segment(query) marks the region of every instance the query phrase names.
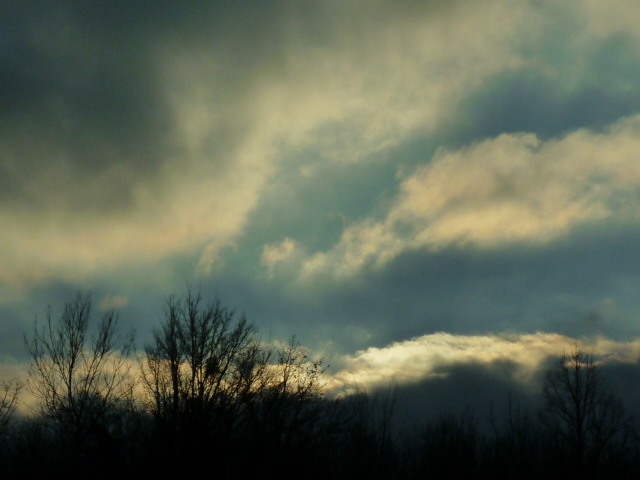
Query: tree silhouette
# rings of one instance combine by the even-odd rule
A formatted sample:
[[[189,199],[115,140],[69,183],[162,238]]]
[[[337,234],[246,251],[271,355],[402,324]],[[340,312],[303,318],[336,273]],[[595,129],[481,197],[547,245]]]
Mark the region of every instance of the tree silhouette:
[[[261,460],[257,463],[261,472],[270,469],[275,472],[280,471],[282,463],[290,465],[292,472],[312,463],[318,452],[324,449],[327,438],[334,427],[334,403],[330,401],[323,401],[323,388],[319,378],[325,370],[321,361],[310,361],[307,354],[294,337],[286,343],[266,351],[264,357],[268,362],[260,373],[259,381],[254,383],[255,387],[245,407],[241,427],[241,434]]]
[[[11,419],[17,407],[17,402],[20,391],[23,385],[19,380],[15,379],[16,380],[6,380],[0,381],[0,442],[6,434]]]
[[[18,396],[23,385],[21,381],[15,379],[11,380],[4,380],[0,381],[0,475],[5,471],[5,464],[8,458],[8,449],[10,441],[10,423],[17,407]]]
[[[393,426],[397,397],[397,386],[389,385],[386,391],[378,391],[374,393],[369,393],[362,387],[355,385],[355,392],[342,399],[342,422],[344,429],[341,463],[347,477],[386,478],[393,478],[398,466],[395,461],[396,451],[396,438]]]
[[[263,343],[246,317],[224,307],[218,299],[208,303],[189,290],[183,296],[170,296],[165,303],[165,316],[139,359],[140,372],[132,372],[128,355],[133,348],[133,338],[117,336],[117,313],[109,312],[91,329],[91,297],[78,294],[57,319],[47,309],[45,323],[35,322],[32,334],[24,339],[31,358],[28,388],[40,399],[36,416],[13,416],[21,384],[18,380],[0,383],[0,478],[38,478],[46,476],[109,478],[116,476],[162,476],[240,478],[277,475],[279,479],[308,478],[465,478],[486,475],[495,478],[637,478],[640,467],[640,441],[619,399],[610,391],[593,356],[575,346],[546,372],[542,392],[544,403],[537,416],[509,402],[508,411],[489,416],[494,435],[483,430],[470,409],[437,413],[423,426],[412,423],[410,433],[396,417],[396,390],[368,394],[356,386],[356,394],[326,398],[322,381],[325,367],[321,360],[314,361],[293,336],[288,342]]]
[[[63,441],[71,442],[71,452],[82,452],[89,436],[99,425],[107,422],[107,416],[132,396],[133,383],[130,373],[131,364],[127,357],[133,349],[133,333],[124,338],[117,335],[118,316],[114,310],[106,312],[93,333],[89,332],[91,312],[90,294],[84,296],[78,293],[74,301],[67,303],[60,318],[54,321],[49,307],[44,324],[40,329],[36,318],[32,337],[25,336],[25,344],[31,357],[28,387],[39,400],[39,413],[46,419]]]
[[[234,312],[222,306],[219,298],[205,305],[200,294],[189,291],[182,297],[170,296],[165,307],[165,318],[159,329],[155,330],[153,342],[146,347],[141,363],[142,378],[146,393],[146,405],[155,422],[157,445],[167,463],[163,468],[179,469],[181,474],[195,474],[210,468],[214,455],[217,471],[233,470],[237,474],[247,474],[251,467],[242,461],[234,463],[233,458],[249,448],[261,449],[250,453],[255,456],[270,452],[260,465],[262,469],[286,455],[290,457],[296,446],[309,445],[312,438],[316,438],[322,417],[320,413],[322,390],[319,379],[323,371],[322,362],[310,362],[302,348],[294,339],[280,348],[272,348],[260,342],[253,324],[249,323],[244,315],[237,317]]]
[[[592,355],[584,352],[575,344],[571,352],[562,356],[551,370],[547,371],[542,392],[545,403],[541,413],[541,419],[547,430],[551,435],[552,447],[561,457],[565,451],[570,462],[568,466],[574,474],[582,475],[589,471],[592,475],[599,469],[602,462],[609,455],[624,448],[627,442],[631,419],[625,410],[621,402],[608,388]]]
[[[258,387],[266,364],[266,357],[260,347],[254,328],[243,315],[236,320],[234,312],[222,307],[219,299],[204,305],[200,294],[189,292],[183,297],[170,296],[166,304],[164,321],[159,330],[154,331],[154,342],[147,346],[141,364],[143,383],[147,394],[146,405],[154,418],[161,447],[174,467],[180,464],[178,457],[186,449],[191,457],[197,461],[190,466],[195,470],[203,466],[196,464],[205,457],[196,453],[200,450],[219,453],[224,459],[223,450],[228,447],[231,432],[237,423],[243,406]],[[184,471],[184,463],[179,467]]]
[[[422,430],[420,447],[422,451],[422,472],[426,475],[432,474],[440,478],[470,478],[476,475],[479,462],[479,448],[481,439],[472,409],[468,409],[457,415],[451,412],[442,413]]]

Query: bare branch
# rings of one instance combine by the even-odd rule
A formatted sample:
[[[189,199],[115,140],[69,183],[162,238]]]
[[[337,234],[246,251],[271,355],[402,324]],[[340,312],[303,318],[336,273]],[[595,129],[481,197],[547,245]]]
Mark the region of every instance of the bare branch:
[[[133,347],[133,333],[123,339],[117,335],[118,316],[116,312],[110,311],[105,313],[92,336],[88,338],[91,309],[91,296],[78,293],[74,301],[67,303],[61,316],[57,321],[53,321],[50,307],[46,312],[46,321],[41,328],[35,320],[32,337],[25,336],[25,343],[31,358],[29,373],[29,387],[33,394],[40,399],[39,412],[47,418],[63,437],[78,443],[92,426],[104,420],[106,415],[132,395],[133,381],[130,374],[131,363],[128,359]]]

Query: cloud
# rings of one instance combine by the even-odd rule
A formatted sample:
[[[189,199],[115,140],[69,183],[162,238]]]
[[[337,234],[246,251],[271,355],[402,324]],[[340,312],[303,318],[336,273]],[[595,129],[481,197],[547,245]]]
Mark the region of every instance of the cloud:
[[[284,154],[314,146],[330,161],[359,162],[373,152],[396,145],[417,129],[432,130],[452,117],[460,100],[484,78],[522,66],[523,59],[511,44],[523,34],[519,25],[527,21],[527,6],[498,2],[486,8],[468,4],[464,9],[437,3],[406,9],[381,2],[367,14],[343,2],[315,4],[314,8],[284,4],[246,10],[214,3],[210,12],[202,2],[186,2],[184,8],[160,7],[142,1],[121,10],[110,5],[95,9],[66,1],[54,8],[16,10],[5,17],[3,61],[16,67],[1,72],[12,93],[0,97],[0,171],[4,188],[0,199],[2,283],[25,284],[53,276],[79,280],[91,272],[137,263],[153,263],[171,254],[201,252],[200,270],[206,273],[219,260],[223,249],[234,245]],[[497,30],[479,28],[498,16],[505,21]],[[131,31],[123,26],[134,19],[141,27]]]
[[[285,264],[290,264],[299,258],[302,254],[299,246],[297,242],[287,237],[279,243],[264,245],[261,258],[261,262],[265,269],[266,269],[268,278],[273,279],[277,268],[281,267]]]
[[[327,270],[338,276],[351,276],[368,266],[381,267],[407,250],[473,246],[491,249],[513,244],[538,245],[554,241],[583,226],[597,226],[606,221],[634,224],[638,219],[636,207],[640,190],[640,168],[637,161],[637,152],[640,147],[640,115],[621,120],[602,133],[581,129],[562,138],[542,141],[532,134],[505,134],[453,151],[439,149],[429,163],[421,165],[411,174],[402,180],[399,193],[383,220],[367,218],[346,228],[339,242],[331,250],[314,254],[304,261],[301,268],[303,279]]]
[[[598,38],[619,34],[624,34],[636,37],[636,40],[640,40],[640,35],[635,27],[640,19],[640,9],[635,2],[628,0],[616,0],[604,5],[596,0],[586,0],[581,4],[580,9],[588,20],[587,29],[587,33]]]
[[[332,391],[350,391],[357,385],[368,391],[383,388],[391,384],[408,385],[447,375],[447,370],[456,365],[475,364],[488,366],[492,364],[513,364],[512,380],[524,384],[534,384],[540,368],[545,367],[548,358],[566,353],[577,340],[558,334],[541,332],[536,334],[490,335],[454,335],[446,333],[430,334],[378,348],[372,347],[341,358],[343,368],[329,375],[327,387]],[[581,348],[596,356],[599,362],[613,362],[634,363],[640,359],[640,339],[627,342],[617,342],[601,336],[580,341]]]
[[[127,306],[130,302],[129,298],[123,295],[117,295],[115,296],[106,296],[99,301],[99,307],[104,310],[108,310],[121,308]]]

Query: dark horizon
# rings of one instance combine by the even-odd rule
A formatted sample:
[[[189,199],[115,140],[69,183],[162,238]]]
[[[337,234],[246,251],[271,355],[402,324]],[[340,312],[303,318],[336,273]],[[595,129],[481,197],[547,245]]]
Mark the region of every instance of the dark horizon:
[[[31,365],[26,383],[14,379],[0,383],[0,473],[8,478],[38,478],[43,475],[70,475],[74,478],[153,477],[173,475],[233,478],[262,474],[297,479],[303,469],[307,478],[381,478],[412,479],[432,475],[449,478],[490,475],[494,478],[562,478],[569,475],[591,478],[635,478],[640,472],[640,425],[618,394],[617,381],[631,373],[601,361],[576,343],[561,357],[550,360],[540,376],[540,392],[514,390],[514,365],[464,365],[436,372],[438,377],[413,388],[406,385],[368,392],[358,384],[339,395],[326,390],[326,363],[310,358],[308,350],[292,337],[287,343],[271,344],[261,341],[254,324],[216,300],[209,302],[191,289],[186,294],[167,298],[163,318],[153,331],[153,340],[141,350],[135,351],[135,333],[121,334],[116,310],[107,311],[91,328],[91,296],[79,292],[58,318],[50,314],[24,338]],[[15,414],[25,388],[37,401],[30,416]],[[451,397],[446,406],[434,404],[452,392],[467,403],[461,409]],[[484,421],[478,406],[490,398]]]

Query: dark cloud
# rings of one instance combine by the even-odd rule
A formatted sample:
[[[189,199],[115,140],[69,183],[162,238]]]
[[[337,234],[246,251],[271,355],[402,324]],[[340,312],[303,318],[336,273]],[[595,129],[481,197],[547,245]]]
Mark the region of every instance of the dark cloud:
[[[154,181],[169,158],[179,158],[182,146],[178,143],[175,119],[161,78],[173,67],[165,54],[178,52],[215,60],[216,72],[198,71],[214,86],[213,100],[226,109],[241,109],[256,79],[281,76],[287,73],[290,50],[313,47],[357,46],[355,40],[372,33],[369,25],[376,18],[342,15],[339,4],[312,2],[203,1],[191,0],[180,2],[65,0],[58,2],[24,2],[0,7],[0,83],[3,87],[0,96],[0,201],[30,206],[33,210],[62,207],[70,210],[117,211],[132,206],[135,184]],[[214,163],[224,163],[225,142],[240,137],[246,125],[227,119],[211,137],[216,139],[205,150]],[[374,14],[402,18],[434,8],[440,10],[446,2],[419,2],[400,8],[388,5]],[[85,190],[76,188],[77,184],[90,186]]]
[[[395,422],[409,430],[424,425],[428,422],[437,419],[444,414],[458,415],[469,411],[483,432],[490,434],[493,420],[496,427],[501,427],[509,408],[509,402],[514,410],[528,411],[532,413],[541,406],[541,397],[538,385],[525,385],[515,378],[518,368],[516,364],[501,361],[488,364],[472,363],[461,363],[441,367],[434,371],[435,376],[412,385],[401,385],[397,386],[395,409]],[[378,396],[384,393],[380,390]]]
[[[107,17],[96,22],[101,13],[83,9],[74,2],[62,2],[54,6],[46,2],[37,8],[3,15],[5,48],[0,63],[0,81],[4,87],[0,96],[0,122],[3,131],[0,137],[1,200],[19,202],[36,210],[50,208],[53,198],[55,207],[63,206],[72,210],[117,210],[130,205],[133,185],[140,180],[155,175],[165,159],[169,146],[166,142],[171,126],[166,107],[158,93],[154,78],[156,72],[145,47],[129,35],[113,36],[107,34],[111,25]],[[94,185],[85,191],[76,185]]]
[[[538,409],[543,406],[542,387],[545,372],[555,366],[558,358],[551,358],[542,363],[532,382],[526,385],[517,379],[518,365],[509,362],[499,361],[487,364],[475,363],[460,363],[441,367],[434,372],[437,376],[412,385],[402,385],[397,387],[395,409],[395,422],[408,429],[438,418],[443,414],[459,414],[469,410],[484,433],[491,433],[492,422],[499,428],[503,427],[511,404],[512,411],[528,412],[534,419]],[[640,366],[636,363],[610,362],[598,367],[602,380],[611,393],[618,397],[629,412],[636,416],[640,413],[638,399],[640,399]],[[385,395],[385,390],[369,392],[374,394]]]
[[[562,24],[560,28],[547,35],[547,41],[554,42],[545,48],[544,43],[524,53],[526,57],[547,65],[553,70],[553,75],[538,68],[527,68],[511,73],[501,73],[487,82],[486,87],[475,92],[464,100],[461,106],[463,122],[446,131],[438,132],[437,138],[445,138],[444,143],[457,147],[479,139],[496,136],[503,133],[532,132],[542,139],[557,138],[582,127],[599,131],[623,117],[637,113],[640,109],[640,94],[633,87],[640,79],[639,56],[635,39],[623,34],[612,35],[594,43],[589,50],[575,51],[571,36],[581,31],[581,27],[574,24],[572,20]],[[578,55],[583,63],[577,67],[575,62]]]
[[[278,174],[262,192],[260,202],[248,219],[248,228],[245,235],[240,241],[241,248],[248,248],[257,251],[257,260],[264,244],[278,243],[285,237],[292,238],[311,251],[322,251],[337,243],[346,225],[368,214],[379,204],[383,204],[398,187],[395,175],[396,166],[394,161],[381,162],[378,155],[366,164],[334,162],[322,157],[320,152],[305,152],[296,153],[294,158],[287,158]],[[307,175],[303,172],[306,166],[312,172]]]
[[[575,336],[601,334],[623,339],[637,334],[638,325],[630,320],[638,310],[637,302],[629,304],[630,298],[619,289],[618,279],[625,278],[638,280],[632,250],[638,236],[638,231],[616,232],[608,231],[586,232],[557,243],[534,249],[523,247],[490,251],[454,250],[430,254],[416,252],[403,255],[382,274],[372,277],[371,292],[365,294],[368,298],[385,300],[389,305],[371,300],[368,311],[386,312],[389,318],[395,318],[396,338],[442,330],[462,334],[519,331],[551,331]],[[594,310],[608,299],[621,306],[624,314],[603,319],[593,318]]]
[[[50,279],[39,284],[32,285],[27,295],[17,295],[13,301],[5,303],[0,309],[0,355],[7,355],[11,358],[22,360],[27,359],[27,353],[23,340],[24,334],[31,334],[36,319],[40,322],[46,320],[46,314],[49,307],[53,318],[60,315],[63,310],[64,304],[73,300],[78,292],[78,286],[65,282]]]
[[[630,363],[612,361],[603,364],[600,368],[600,373],[605,385],[617,396],[619,397],[624,407],[632,413],[636,419],[640,417],[640,362]]]
[[[84,295],[92,291],[73,283],[50,279],[39,284],[34,285],[24,297],[0,308],[0,354],[5,354],[16,359],[27,359],[27,352],[23,342],[24,335],[32,335],[35,320],[41,324],[45,319],[49,310],[54,321],[62,314],[65,304],[74,300],[79,292]],[[93,319],[96,323],[102,313],[97,305],[99,300],[94,293],[92,297],[93,301]]]
[[[24,315],[24,310],[15,305],[0,307],[0,318],[2,318],[2,322],[0,325],[0,351],[2,356],[7,356],[12,359],[25,359],[27,353],[24,347],[23,340],[23,335],[33,323],[33,317],[28,324]]]
[[[244,264],[230,254],[226,269],[206,278],[194,279],[189,272],[194,259],[185,257],[183,267],[174,264],[171,269],[176,272],[164,290],[154,283],[124,282],[115,275],[110,279],[93,278],[93,297],[96,304],[105,295],[126,295],[131,303],[121,312],[123,325],[136,327],[143,345],[162,316],[163,301],[168,294],[185,292],[188,281],[208,299],[218,295],[224,304],[246,314],[265,338],[284,338],[295,334],[303,344],[333,353],[351,352],[372,346],[383,347],[392,342],[441,331],[464,335],[510,332],[517,333],[554,332],[580,338],[604,335],[612,339],[627,340],[638,335],[637,311],[638,263],[634,254],[640,232],[631,230],[585,232],[562,241],[533,249],[522,247],[489,251],[452,249],[435,252],[407,252],[379,271],[369,271],[364,277],[347,282],[317,284],[313,290],[302,290],[289,284],[290,278],[270,280],[255,277],[253,260]],[[74,297],[79,286],[69,283],[48,283],[34,290],[22,307],[29,313],[21,317],[22,329],[48,304],[59,307]]]
[[[467,113],[464,126],[445,134],[445,143],[454,146],[461,146],[469,142],[499,135],[503,133],[532,132],[542,139],[556,138],[580,128],[587,128],[598,131],[622,117],[637,113],[640,109],[640,95],[626,91],[617,91],[605,82],[601,84],[582,84],[573,92],[562,92],[564,88],[561,81],[553,81],[531,72],[531,75],[522,74],[503,76],[493,81],[490,88],[483,90],[466,101],[462,108]],[[628,78],[635,83],[640,77],[640,71]]]
[[[360,278],[332,283],[314,282],[309,292],[291,287],[286,279],[259,282],[253,277],[231,275],[229,271],[205,284],[208,291],[217,285],[226,300],[245,309],[265,323],[311,339],[320,332],[335,332],[333,340],[348,351],[373,345],[382,347],[390,342],[441,331],[464,335],[503,332],[555,332],[576,337],[602,335],[621,340],[632,338],[638,334],[636,315],[640,308],[633,288],[639,284],[637,257],[634,253],[640,233],[635,229],[583,231],[562,240],[534,248],[524,246],[489,250],[451,248],[432,252],[415,251],[405,253],[379,271],[369,271]],[[341,329],[352,332],[340,334]]]
[[[186,54],[198,53],[219,63],[213,83],[220,92],[217,101],[242,103],[242,93],[283,49],[279,6],[257,2],[219,2],[77,1],[67,0],[60,2],[25,2],[18,7],[3,7],[0,28],[0,125],[0,202],[8,202],[39,211],[55,208],[75,211],[87,209],[101,213],[118,211],[132,206],[135,186],[140,183],[157,181],[165,163],[171,159],[183,161],[185,156],[176,128],[176,121],[163,76],[173,68],[164,54],[169,50]],[[217,142],[206,148],[212,162],[221,163],[227,160],[224,149],[229,149],[242,133],[243,125],[234,122],[211,133]]]

